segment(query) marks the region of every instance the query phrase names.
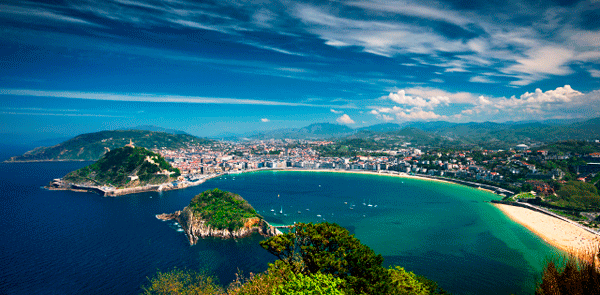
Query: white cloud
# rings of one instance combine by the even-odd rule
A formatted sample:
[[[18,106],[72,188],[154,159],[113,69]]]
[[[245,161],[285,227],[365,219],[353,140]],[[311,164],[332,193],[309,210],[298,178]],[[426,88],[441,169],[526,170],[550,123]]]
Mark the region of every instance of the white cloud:
[[[374,109],[372,110],[368,113],[375,115],[379,115],[379,113],[375,110]]]
[[[405,90],[407,94],[424,97],[447,97],[450,99],[449,103],[473,103],[473,101],[477,99],[477,96],[471,93],[465,92],[456,92],[454,93],[446,91],[440,89],[424,87],[415,87],[413,88],[406,88]]]
[[[400,90],[396,93],[389,93],[388,98],[398,104],[411,106],[432,108],[440,104],[448,105],[450,102],[450,98],[445,96],[435,96],[426,98],[407,96],[405,90]]]
[[[397,118],[401,119],[410,120],[425,120],[440,119],[445,118],[447,117],[436,114],[432,111],[425,111],[418,109],[413,109],[408,112],[400,112],[396,113]]]
[[[489,77],[481,76],[474,76],[469,79],[470,82],[481,83],[496,83],[496,81],[494,81],[488,78]]]
[[[315,6],[305,5],[296,5],[293,15],[307,25],[307,30],[325,40],[325,44],[336,47],[345,46],[355,46],[362,47],[364,52],[390,57],[400,53],[407,53],[430,54],[437,52],[466,52],[469,48],[461,41],[448,39],[442,35],[412,24],[392,21],[360,20],[335,16]]]
[[[337,122],[343,124],[349,125],[350,124],[355,124],[355,121],[350,118],[347,114],[345,114],[336,119]]]
[[[591,76],[596,78],[600,78],[600,70],[596,70],[593,69],[589,70],[589,72]]]
[[[333,109],[330,109],[331,112],[336,114],[340,114],[344,112],[342,111],[338,111],[332,108]]]
[[[262,118],[261,121],[262,122],[270,122],[270,120],[266,118]]]
[[[344,3],[347,5],[359,7],[367,9],[416,17],[434,20],[440,20],[460,26],[464,26],[472,21],[453,11],[440,9],[434,7],[415,4],[406,1],[376,0],[370,1],[353,1]]]
[[[394,118],[390,116],[386,115],[382,115],[382,119],[387,122],[394,120]]]
[[[471,120],[478,119],[502,121],[507,120],[529,120],[559,118],[581,118],[598,116],[600,113],[600,91],[595,91],[585,94],[573,89],[568,84],[563,87],[559,87],[553,90],[544,91],[537,89],[533,92],[526,92],[518,97],[514,96],[507,98],[503,97],[497,98],[480,96],[477,101],[476,105],[471,109],[463,110],[461,113],[465,115],[469,115]]]
[[[545,47],[537,47],[532,49],[527,52],[525,57],[519,58],[516,60],[516,64],[510,66],[502,69],[502,72],[512,74],[520,74],[519,80],[513,82],[514,85],[527,85],[534,81],[542,80],[547,75],[566,75],[572,73],[572,70],[567,66],[575,58],[575,53],[571,50],[566,48],[554,46],[547,46]]]

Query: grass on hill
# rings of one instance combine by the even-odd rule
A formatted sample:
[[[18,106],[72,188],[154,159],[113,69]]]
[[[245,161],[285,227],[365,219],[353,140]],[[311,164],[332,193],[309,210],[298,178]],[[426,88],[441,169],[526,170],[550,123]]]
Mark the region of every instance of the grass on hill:
[[[194,197],[191,201],[188,207],[193,211],[195,215],[199,216],[207,222],[207,224],[216,229],[223,229],[236,230],[242,228],[246,219],[255,217],[262,218],[249,203],[240,196],[233,193],[216,189],[206,191]]]

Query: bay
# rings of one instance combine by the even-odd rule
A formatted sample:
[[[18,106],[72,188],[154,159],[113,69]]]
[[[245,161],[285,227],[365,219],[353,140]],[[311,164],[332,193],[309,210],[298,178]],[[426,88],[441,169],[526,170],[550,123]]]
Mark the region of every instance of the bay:
[[[436,281],[444,288],[456,294],[531,294],[544,262],[557,251],[485,202],[498,197],[491,193],[458,185],[413,179],[370,175],[312,172],[268,171],[221,176],[196,187],[160,193],[144,193],[112,198],[105,198],[94,194],[65,191],[48,191],[40,188],[51,180],[90,163],[80,162],[58,163],[0,163],[0,261],[4,267],[0,273],[0,294],[40,293],[49,294],[135,294],[141,291],[140,286],[158,271],[167,271],[175,267],[206,271],[216,276],[224,286],[230,283],[238,271],[245,273],[264,271],[275,258],[259,246],[260,236],[237,240],[206,239],[190,247],[185,236],[175,223],[156,220],[155,214],[173,212],[186,206],[193,196],[207,189],[218,188],[240,194],[272,224],[292,224],[296,222],[335,222],[345,227],[365,244],[384,256],[385,265],[399,265]]]

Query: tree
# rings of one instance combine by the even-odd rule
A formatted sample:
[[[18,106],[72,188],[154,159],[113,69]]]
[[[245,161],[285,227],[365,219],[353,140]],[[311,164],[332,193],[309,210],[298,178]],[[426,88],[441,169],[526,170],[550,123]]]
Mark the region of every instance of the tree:
[[[575,256],[570,256],[564,257],[563,261],[549,261],[544,270],[541,283],[539,283],[535,292],[536,295],[559,295],[563,294],[576,295],[593,295],[600,294],[600,273],[597,262],[600,249],[579,257]],[[558,265],[563,267],[556,267]]]
[[[293,227],[292,232],[277,236],[261,242],[261,246],[285,262],[291,265],[299,265],[299,269],[294,271],[308,275],[318,273],[329,274],[344,280],[346,293],[355,294],[388,294],[391,287],[391,278],[386,269],[382,267],[383,257],[374,253],[370,248],[364,245],[344,228],[336,224],[327,223],[311,224],[298,223]]]

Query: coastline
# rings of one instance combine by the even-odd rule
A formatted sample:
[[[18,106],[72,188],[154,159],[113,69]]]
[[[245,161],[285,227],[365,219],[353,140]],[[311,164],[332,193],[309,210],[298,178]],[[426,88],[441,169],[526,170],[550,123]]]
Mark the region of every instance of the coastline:
[[[569,254],[584,258],[592,251],[597,250],[600,245],[600,236],[589,232],[575,225],[563,220],[526,208],[503,204],[494,203],[493,205],[497,208],[510,219],[526,228],[549,244]]]
[[[175,186],[171,183],[165,183],[140,187],[107,190],[100,187],[83,187],[75,185],[61,183],[59,184],[54,184],[56,180],[45,186],[46,189],[53,190],[69,190],[79,192],[91,192],[98,193],[104,196],[113,197],[122,196],[135,193],[159,191],[177,190],[199,185],[210,179],[221,176],[233,174],[248,173],[266,171],[291,171],[300,172],[323,173],[343,173],[352,174],[375,175],[404,178],[408,178],[452,184],[456,184],[470,187],[489,192],[493,194],[497,194],[496,192],[489,189],[468,185],[458,180],[430,177],[423,175],[412,175],[402,172],[384,170],[376,171],[326,169],[313,169],[291,168],[268,168],[266,169],[252,169],[237,171],[231,171],[220,174],[215,174],[207,175],[199,180],[191,182],[182,182]]]
[[[600,246],[600,237],[566,221],[530,209],[503,204],[493,203],[505,216],[524,227],[537,236],[556,248],[569,254],[580,255],[587,253]],[[171,183],[135,188],[117,189],[104,192],[104,196],[116,197],[134,193],[183,189],[188,187],[200,185],[210,179],[221,176],[266,171],[285,171],[319,173],[338,173],[372,175],[415,179],[461,185],[485,191],[498,195],[495,191],[489,189],[467,185],[459,181],[454,181],[420,175],[410,175],[406,173],[393,171],[373,171],[351,170],[323,169],[279,168],[273,169],[253,169],[238,171],[232,171],[220,174],[207,175],[198,181],[180,183],[175,187]],[[98,192],[98,188],[87,189],[78,188],[53,188],[49,186],[45,188],[53,190],[70,190],[80,192]]]

